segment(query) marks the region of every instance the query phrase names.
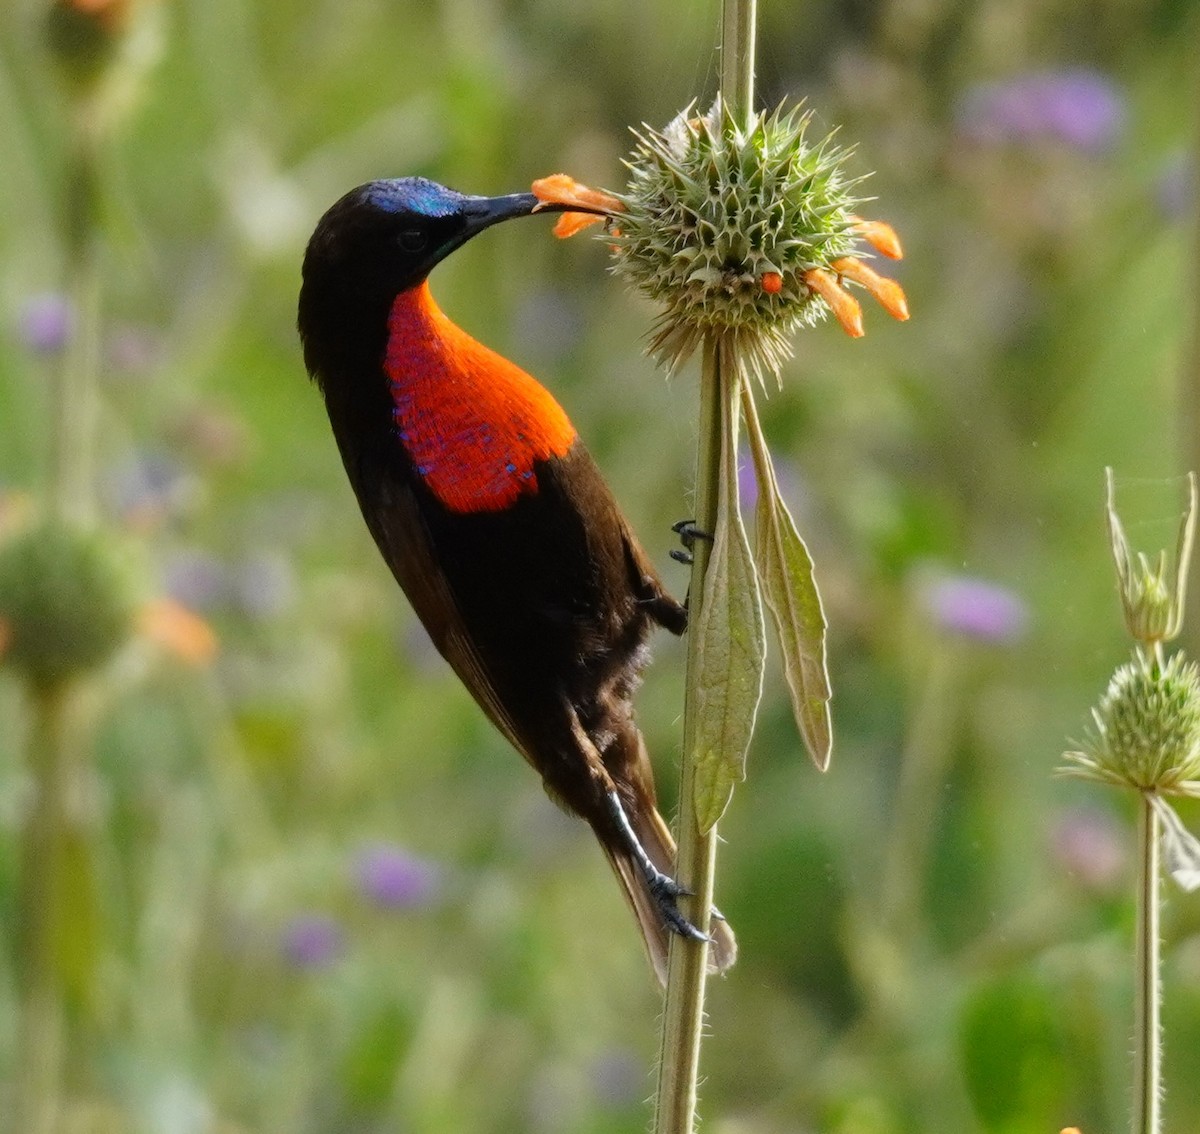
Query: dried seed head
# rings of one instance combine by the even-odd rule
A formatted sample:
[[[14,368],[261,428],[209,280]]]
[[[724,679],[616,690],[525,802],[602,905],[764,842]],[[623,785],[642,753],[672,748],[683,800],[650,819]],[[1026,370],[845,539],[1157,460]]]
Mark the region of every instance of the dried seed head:
[[[814,145],[805,138],[811,115],[792,108],[753,116],[746,129],[738,126],[719,101],[707,115],[697,116],[691,107],[661,131],[644,129],[628,165],[631,177],[621,202],[619,231],[609,232],[619,272],[664,307],[651,342],[651,352],[672,370],[688,358],[707,332],[730,334],[751,371],[776,373],[790,350],[790,333],[833,312],[849,333],[860,334],[856,303],[842,285],[843,277],[862,283],[862,274],[837,268],[853,262],[860,240],[871,240],[856,209],[860,202],[843,167],[847,152],[827,138]],[[898,318],[908,317],[899,286],[887,280],[888,310]],[[880,283],[868,289],[879,296]],[[889,247],[900,252],[894,236]]]
[[[1068,773],[1090,779],[1164,793],[1200,794],[1200,672],[1178,652],[1163,664],[1140,653],[1117,670],[1093,715],[1095,727],[1081,752],[1067,752]]]

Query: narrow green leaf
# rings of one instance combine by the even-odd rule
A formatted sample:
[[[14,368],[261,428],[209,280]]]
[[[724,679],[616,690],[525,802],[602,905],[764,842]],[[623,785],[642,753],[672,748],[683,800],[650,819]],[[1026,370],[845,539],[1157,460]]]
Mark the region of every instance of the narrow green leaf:
[[[708,832],[723,814],[736,783],[745,779],[745,764],[761,693],[765,663],[765,630],[758,583],[750,546],[740,515],[737,485],[737,444],[740,378],[727,350],[719,353],[724,390],[718,510],[699,617],[691,632],[699,635],[697,672],[694,687],[697,697],[694,798],[700,832]]]
[[[828,767],[832,743],[831,719],[828,707],[831,695],[826,663],[826,623],[809,552],[781,495],[748,382],[741,391],[759,490],[756,509],[755,560],[781,646],[784,674],[798,728],[816,767],[823,772]]]

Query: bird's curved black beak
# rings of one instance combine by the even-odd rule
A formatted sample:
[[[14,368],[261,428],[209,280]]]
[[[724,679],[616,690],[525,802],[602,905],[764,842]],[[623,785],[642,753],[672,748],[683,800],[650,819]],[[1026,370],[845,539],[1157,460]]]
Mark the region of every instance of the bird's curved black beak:
[[[429,264],[429,268],[484,230],[504,221],[543,212],[598,211],[542,201],[532,193],[520,193],[494,197],[471,196],[464,199],[457,214],[461,219],[461,225],[453,237],[439,248]]]
[[[609,215],[600,210],[594,210],[583,207],[542,201],[532,193],[520,193],[494,197],[469,197],[463,210],[471,235],[502,221],[536,213],[593,212],[597,215]]]
[[[531,193],[519,193],[494,197],[468,197],[463,207],[463,214],[472,233],[477,232],[508,219],[530,215],[538,204],[537,198]]]

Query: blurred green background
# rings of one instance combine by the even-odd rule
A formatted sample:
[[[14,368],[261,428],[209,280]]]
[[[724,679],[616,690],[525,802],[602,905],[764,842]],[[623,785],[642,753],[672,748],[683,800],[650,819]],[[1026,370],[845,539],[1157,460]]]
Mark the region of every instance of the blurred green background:
[[[75,142],[92,52],[125,51],[102,78],[111,122],[95,152],[100,396],[93,484],[104,531],[135,549],[144,597],[168,598],[204,621],[143,634],[86,687],[50,936],[32,956],[27,922],[45,898],[31,836],[40,713],[11,666],[0,673],[0,1129],[27,1134],[31,1035],[59,1051],[41,1112],[46,1131],[192,1133],[608,1134],[646,1128],[660,1003],[627,912],[587,829],[561,816],[436,657],[373,547],[345,481],[318,394],[305,377],[293,324],[304,242],[327,204],[364,179],[420,172],[467,192],[506,193],[558,169],[597,185],[620,185],[629,124],[663,124],[689,101],[714,95],[717,0],[584,4],[561,0],[174,0],[61,0],[98,34],[63,79],[48,50],[46,0],[11,0],[0,12],[0,540],[43,508],[55,435],[76,419],[71,370],[87,320],[69,224],[80,215]],[[1195,0],[763,2],[760,11],[759,99],[807,98],[824,129],[839,124],[879,216],[901,231],[910,324],[868,308],[866,339],[853,343],[830,324],[802,333],[782,388],[763,408],[787,494],[813,552],[830,619],[836,748],[828,776],[814,773],[795,734],[778,674],[770,673],[749,775],[725,818],[717,900],[740,935],[741,961],[712,991],[702,1107],[713,1134],[1052,1134],[1070,1123],[1099,1134],[1126,1126],[1131,1026],[1132,812],[1124,798],[1052,775],[1126,648],[1102,524],[1103,467],[1113,465],[1132,542],[1152,552],[1174,540],[1185,467],[1200,465],[1196,164],[1200,6]],[[683,592],[687,573],[666,558],[693,478],[694,373],[666,382],[641,354],[652,311],[610,277],[602,241],[558,243],[537,219],[491,231],[437,270],[432,286],[451,317],[546,381],[570,412],[670,585]],[[1200,902],[1171,891],[1166,916],[1167,1130],[1200,1130]],[[667,804],[675,794],[684,651],[663,635],[639,702]]]

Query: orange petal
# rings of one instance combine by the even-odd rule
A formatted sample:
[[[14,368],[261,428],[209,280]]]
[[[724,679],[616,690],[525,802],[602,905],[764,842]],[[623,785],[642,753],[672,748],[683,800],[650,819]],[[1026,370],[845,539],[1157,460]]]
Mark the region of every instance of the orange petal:
[[[625,210],[619,198],[608,193],[590,188],[565,174],[556,174],[533,181],[531,189],[541,205],[573,206],[585,212],[607,215]]]
[[[777,272],[770,271],[763,273],[760,282],[763,291],[769,294],[777,294],[782,290],[783,284],[783,278],[781,274]]]
[[[864,333],[861,308],[857,301],[839,284],[835,275],[821,269],[812,269],[804,273],[803,277],[806,284],[826,301],[843,329],[852,337],[862,337]]]
[[[897,234],[892,226],[884,222],[865,220],[859,217],[851,217],[855,232],[869,243],[877,252],[888,258],[898,260],[903,258],[903,251]]]
[[[553,229],[553,235],[559,238],[569,238],[591,225],[603,222],[605,218],[601,215],[592,213],[564,212],[560,216]]]
[[[161,598],[147,602],[139,611],[139,630],[142,636],[181,660],[194,665],[203,665],[212,661],[217,653],[218,643],[214,631],[203,619],[172,599]]]
[[[881,276],[866,264],[856,258],[846,257],[833,262],[831,266],[840,275],[861,285],[868,290],[893,318],[905,322],[909,317],[906,297],[900,285],[894,280]]]

